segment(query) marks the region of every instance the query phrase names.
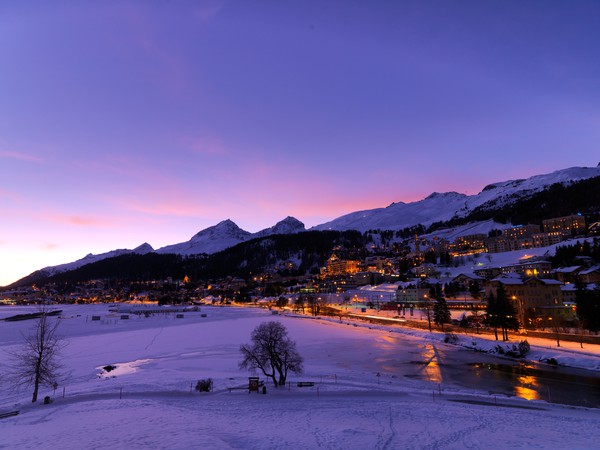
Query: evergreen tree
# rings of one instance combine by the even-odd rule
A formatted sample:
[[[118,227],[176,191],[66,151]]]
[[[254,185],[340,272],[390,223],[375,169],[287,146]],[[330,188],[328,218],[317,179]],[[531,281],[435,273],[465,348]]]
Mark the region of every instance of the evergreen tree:
[[[584,287],[586,286],[578,283],[575,295],[577,314],[578,317],[581,321],[584,328],[590,331],[597,333],[600,331],[600,289],[598,286],[593,290],[589,290]]]
[[[442,293],[440,284],[437,284],[433,290],[435,301],[433,308],[433,315],[435,324],[443,328],[445,323],[450,323],[451,317],[449,309],[446,301]]]
[[[508,340],[508,331],[511,330],[517,331],[519,327],[519,323],[516,315],[516,311],[512,302],[508,297],[502,283],[500,283],[496,291],[496,294],[490,293],[488,297],[486,310],[487,316],[486,323],[493,327],[496,340],[498,340],[498,328],[501,329],[503,342]]]
[[[499,318],[498,303],[495,295],[491,291],[487,298],[486,313],[486,324],[493,327],[494,335],[496,340],[498,340],[498,335],[497,331],[499,324]]]
[[[470,283],[469,284],[469,291],[471,294],[473,298],[478,299],[480,295],[480,291],[481,289],[479,284],[478,281],[474,281]]]
[[[503,339],[504,341],[508,341],[508,330],[518,331],[519,327],[516,310],[512,301],[508,297],[502,283],[500,283],[496,293],[496,299],[498,306],[500,325],[502,329]]]

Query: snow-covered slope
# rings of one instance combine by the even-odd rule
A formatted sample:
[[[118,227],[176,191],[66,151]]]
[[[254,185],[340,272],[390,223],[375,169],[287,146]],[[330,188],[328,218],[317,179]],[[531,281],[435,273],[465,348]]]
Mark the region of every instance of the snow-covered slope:
[[[284,219],[272,227],[262,230],[254,234],[252,237],[255,238],[278,234],[292,234],[300,232],[305,231],[305,225],[294,217],[289,216]]]
[[[183,255],[204,254],[212,254],[240,243],[254,238],[267,236],[275,234],[288,234],[300,232],[305,230],[304,224],[293,217],[288,217],[271,227],[253,234],[240,228],[231,220],[225,220],[216,225],[201,231],[192,237],[189,241],[164,247],[157,250],[157,253],[174,253]]]
[[[253,238],[262,237],[277,234],[290,234],[305,231],[305,225],[297,219],[288,216],[272,227],[265,229],[253,234],[240,228],[231,220],[225,220],[214,226],[205,229],[199,232],[186,242],[170,245],[160,248],[156,252],[161,254],[172,253],[183,255],[206,254],[212,254]],[[40,275],[49,276],[68,271],[74,270],[85,265],[109,258],[131,253],[144,254],[155,251],[147,242],[132,250],[126,249],[119,249],[96,255],[90,253],[83,258],[73,262],[44,268],[39,271]]]
[[[240,228],[232,221],[227,219],[214,226],[205,229],[199,232],[186,242],[166,246],[157,250],[157,253],[173,253],[183,255],[187,255],[207,253],[214,253],[242,242],[250,238],[252,234]]]
[[[441,194],[436,192],[421,201],[409,203],[394,203],[385,208],[379,208],[351,213],[313,228],[320,230],[346,230],[353,229],[361,231],[366,231],[370,229],[380,229],[397,230],[420,224],[427,225],[440,220],[447,220],[453,217],[457,211],[465,207],[468,196],[454,192]]]
[[[478,194],[470,196],[454,192],[442,193],[434,193],[422,200],[410,203],[393,203],[387,207],[350,213],[326,223],[313,227],[317,230],[346,230],[353,229],[361,231],[372,229],[381,229],[398,230],[420,224],[427,226],[435,222],[448,220],[454,217],[464,217],[478,207],[498,207],[532,195],[555,183],[564,184],[600,176],[600,167],[573,167],[548,174],[534,176],[524,180],[514,180],[496,183],[487,186]]]
[[[483,234],[487,235],[492,230],[504,230],[513,226],[510,224],[504,224],[490,220],[485,220],[487,221],[474,222],[450,228],[440,229],[430,233],[419,236],[425,239],[430,239],[436,237],[447,240],[451,242],[462,236],[477,234]]]
[[[128,249],[119,249],[100,254],[95,255],[91,253],[80,259],[73,262],[59,265],[46,267],[40,270],[46,275],[51,276],[60,273],[74,270],[85,265],[109,258],[133,253],[138,254],[145,254],[155,251],[149,243],[144,243],[132,250]]]

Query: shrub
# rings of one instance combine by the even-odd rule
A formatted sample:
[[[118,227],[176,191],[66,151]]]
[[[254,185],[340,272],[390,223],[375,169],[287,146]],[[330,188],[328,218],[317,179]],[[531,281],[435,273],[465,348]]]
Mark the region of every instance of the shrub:
[[[117,368],[116,366],[112,365],[108,365],[103,367],[103,370],[107,372],[111,372],[113,370]]]
[[[453,344],[457,344],[459,340],[457,335],[453,333],[446,333],[444,338],[444,342],[446,343]]]
[[[504,355],[515,358],[523,358],[528,354],[530,350],[530,344],[525,340],[518,344],[513,344],[509,346],[505,347],[501,345],[496,346],[493,351],[501,355]]]
[[[213,382],[211,378],[199,380],[198,381],[195,388],[197,392],[211,392],[213,387]]]
[[[525,357],[530,351],[530,345],[527,340],[522,340],[518,345],[519,357]]]

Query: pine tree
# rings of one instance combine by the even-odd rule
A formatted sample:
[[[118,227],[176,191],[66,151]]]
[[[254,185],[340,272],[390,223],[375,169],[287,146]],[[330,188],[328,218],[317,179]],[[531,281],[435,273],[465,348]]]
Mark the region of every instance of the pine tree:
[[[487,322],[490,325],[494,327],[494,334],[497,341],[498,339],[497,329],[501,328],[503,341],[508,341],[508,330],[512,330],[517,331],[519,327],[519,323],[516,314],[516,310],[512,302],[508,297],[502,283],[500,283],[496,291],[496,296],[492,292],[488,297],[488,304],[486,309],[488,317]]]
[[[590,331],[597,333],[600,331],[600,288],[596,288],[592,290],[585,289],[585,285],[578,285],[576,291],[575,296],[577,312],[577,316],[581,321],[584,328]]]
[[[442,327],[442,331],[445,323],[450,323],[451,317],[449,309],[446,301],[442,293],[441,286],[437,284],[434,291],[435,301],[434,308],[433,306],[434,323]]]
[[[486,313],[486,323],[490,326],[492,326],[494,331],[495,339],[498,340],[498,335],[497,331],[499,324],[499,318],[498,303],[495,295],[491,291],[487,298]]]
[[[517,331],[519,327],[519,323],[517,317],[517,313],[513,303],[506,294],[503,284],[500,283],[496,293],[500,311],[501,323],[504,341],[508,341],[508,330],[512,330]]]

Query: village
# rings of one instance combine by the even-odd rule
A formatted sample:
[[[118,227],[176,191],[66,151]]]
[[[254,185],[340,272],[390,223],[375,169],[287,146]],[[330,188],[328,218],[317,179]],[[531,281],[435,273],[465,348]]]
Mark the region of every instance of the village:
[[[451,316],[456,326],[462,318],[462,326],[483,326],[488,298],[502,285],[514,307],[518,328],[531,330],[560,329],[564,332],[585,327],[577,313],[577,292],[593,293],[600,280],[599,244],[596,236],[600,227],[596,221],[588,225],[583,215],[573,215],[543,221],[542,231],[538,225],[520,225],[486,234],[463,235],[450,242],[444,238],[415,236],[399,244],[387,245],[373,243],[368,256],[362,260],[348,258],[346,248],[335,248],[318,273],[302,276],[285,275],[296,267],[293,261],[284,261],[264,272],[247,278],[232,277],[196,282],[187,278],[144,281],[130,281],[94,280],[83,283],[59,285],[51,283],[41,287],[33,286],[4,291],[0,296],[2,304],[24,304],[50,302],[61,304],[123,302],[169,304],[257,304],[292,308],[298,310],[317,304],[317,311],[324,314],[328,305],[338,311],[352,311],[365,314],[386,311],[388,316],[403,320],[425,320],[434,306],[436,289],[441,292],[449,310],[462,312]],[[563,266],[556,256],[557,248],[570,248],[569,266]]]

